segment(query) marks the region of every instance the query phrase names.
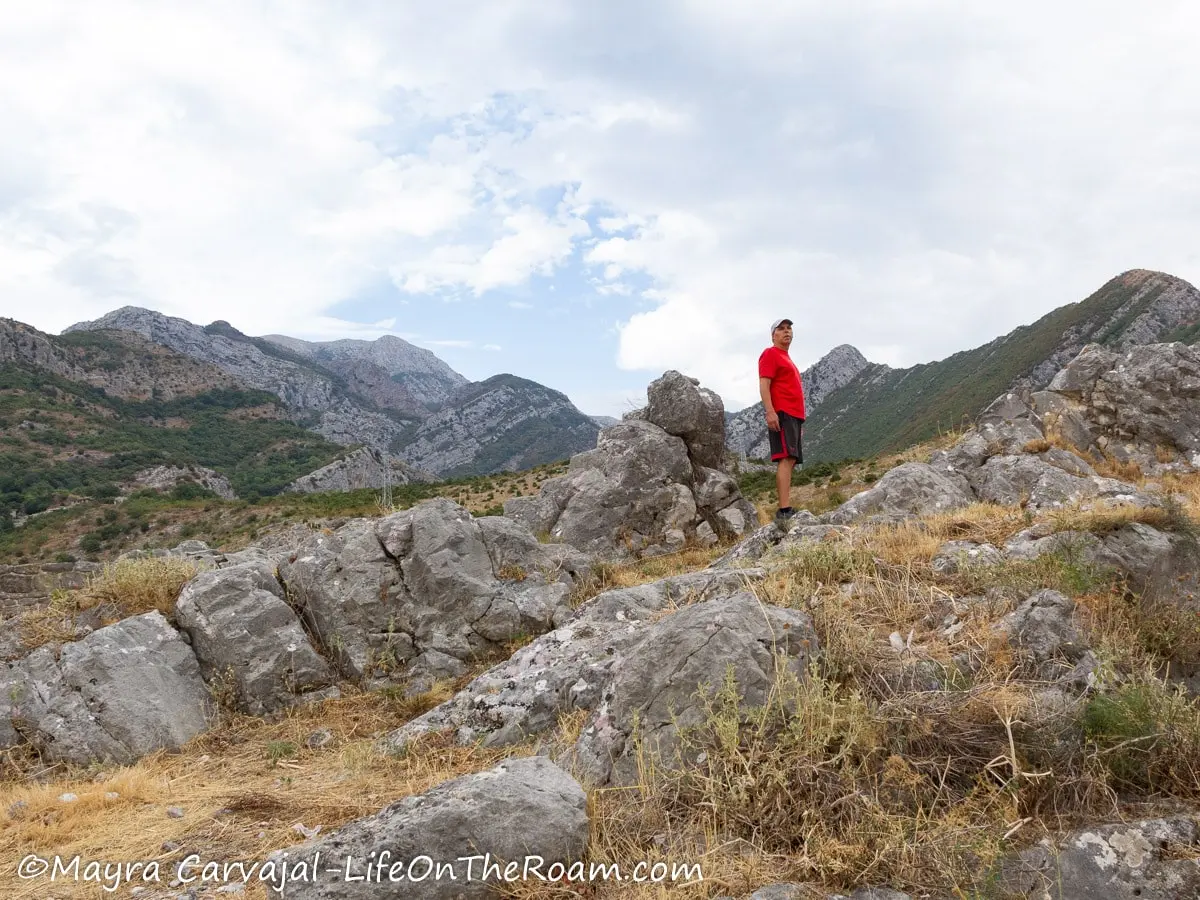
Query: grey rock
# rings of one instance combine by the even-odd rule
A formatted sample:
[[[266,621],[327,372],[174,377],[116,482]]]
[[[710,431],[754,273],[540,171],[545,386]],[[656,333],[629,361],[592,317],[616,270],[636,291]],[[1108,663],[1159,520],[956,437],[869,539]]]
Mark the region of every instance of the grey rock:
[[[1034,594],[1013,612],[1001,619],[992,629],[996,634],[1006,636],[1010,644],[1028,653],[1044,677],[1053,678],[1062,676],[1064,670],[1070,672],[1069,679],[1075,681],[1085,681],[1088,673],[1096,666],[1081,633],[1074,624],[1074,601],[1057,591],[1045,589]]]
[[[1002,563],[1004,557],[1000,550],[990,544],[967,541],[951,541],[943,544],[938,550],[931,563],[932,570],[939,574],[953,574],[970,568],[984,568]]]
[[[750,900],[806,900],[812,896],[810,891],[803,885],[791,883],[778,883],[760,887],[750,895]]]
[[[48,758],[85,765],[95,761],[127,764],[158,749],[175,749],[207,729],[213,707],[194,654],[161,614],[152,611],[97,630],[78,642],[39,648],[9,667],[7,691],[0,699],[0,721],[10,721],[13,730],[0,736],[11,741],[16,736],[31,743]]]
[[[193,483],[209,490],[224,499],[236,499],[236,494],[227,478],[211,469],[200,466],[158,466],[137,472],[127,487],[131,491],[140,489],[169,490],[182,483]]]
[[[1003,861],[1000,870],[1000,887],[1012,896],[1037,900],[1178,900],[1200,896],[1200,855],[1197,822],[1189,816],[1085,827],[1054,843],[1047,841]],[[1185,859],[1176,854],[1179,850],[1186,852]]]
[[[719,396],[710,390],[700,388],[697,380],[689,378],[674,370],[670,370],[650,384],[647,390],[648,400],[646,419],[670,434],[682,438],[687,446],[690,458],[695,466],[722,470],[725,450],[725,421],[723,404]]]
[[[579,769],[592,784],[622,783],[636,777],[637,762],[633,754],[633,737],[639,739],[644,750],[667,765],[678,761],[679,729],[700,724],[704,716],[701,688],[717,689],[729,666],[745,707],[762,706],[783,669],[798,678],[806,677],[808,664],[819,644],[808,617],[796,611],[763,605],[754,595],[744,591],[731,597],[693,604],[654,623],[638,643],[623,655],[575,749]]]
[[[928,464],[909,462],[890,470],[871,488],[853,497],[835,510],[820,517],[824,524],[844,525],[869,517],[874,520],[896,520],[939,512],[950,511],[970,504],[975,499],[960,484]]]
[[[763,577],[762,570],[749,569],[732,571],[705,571],[676,576],[631,588],[608,591],[585,603],[570,620],[515,652],[512,657],[476,678],[453,698],[389,734],[380,744],[384,752],[400,752],[425,733],[452,729],[458,743],[491,746],[513,743],[556,727],[560,714],[578,709],[594,709],[620,657],[638,641],[655,616],[668,607],[731,595]]]
[[[417,472],[401,461],[386,455],[371,447],[362,447],[331,463],[290,483],[284,488],[284,492],[308,493],[330,491],[348,491],[366,488],[382,488],[387,485],[397,485],[420,479]]]
[[[450,780],[422,794],[399,800],[372,816],[353,822],[328,836],[289,851],[291,861],[307,859],[337,860],[340,867],[348,857],[360,862],[357,872],[372,855],[390,854],[392,859],[406,864],[418,856],[453,867],[454,876],[400,881],[349,881],[340,877],[322,877],[308,882],[294,881],[285,886],[283,896],[291,900],[336,900],[402,898],[492,898],[502,883],[482,878],[485,859],[502,867],[515,860],[519,871],[529,857],[540,857],[543,872],[556,861],[567,865],[583,859],[589,836],[587,798],[577,782],[547,759],[534,757],[508,760],[487,771]],[[469,872],[465,857],[477,856]]]
[[[176,620],[189,636],[206,681],[230,679],[237,708],[254,716],[273,713],[294,703],[298,695],[330,686],[334,680],[334,672],[312,646],[297,616],[288,605],[273,569],[265,560],[204,572],[186,584],[176,604]]]
[[[1008,558],[1030,561],[1049,553],[1060,553],[1077,562],[1089,562],[1095,560],[1095,551],[1099,544],[1099,539],[1092,533],[1070,530],[1046,534],[1036,527],[1015,534],[1005,545],[1005,554]]]
[[[475,519],[495,573],[499,576],[504,572],[532,574],[539,573],[548,581],[562,581],[572,583],[587,574],[591,566],[592,558],[566,543],[541,543],[530,530],[514,520],[503,516],[488,516]]]
[[[280,574],[307,627],[346,676],[356,679],[432,679],[460,674],[477,655],[495,652],[508,641],[549,630],[572,614],[567,602],[574,572],[585,571],[587,560],[571,548],[543,545],[516,523],[477,522],[466,509],[441,497],[377,520],[352,520],[331,534],[317,534],[280,567]]]
[[[312,635],[327,658],[332,660],[342,675],[356,680],[397,671],[416,654],[411,637],[412,624],[405,619],[405,612],[411,605],[402,575],[387,554],[375,532],[375,523],[368,520],[354,520],[330,534],[317,533],[279,567],[279,574],[308,634]],[[380,520],[380,528],[390,520]]]

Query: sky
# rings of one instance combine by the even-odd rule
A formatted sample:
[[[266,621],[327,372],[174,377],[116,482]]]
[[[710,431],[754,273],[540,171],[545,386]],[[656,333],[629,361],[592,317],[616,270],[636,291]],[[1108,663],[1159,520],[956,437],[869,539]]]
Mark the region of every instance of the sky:
[[[1158,269],[1200,284],[1200,53],[1200,5],[1165,0],[1143,6],[1125,2],[969,4],[947,0],[746,0],[402,2],[42,0],[0,10],[0,314],[51,332],[129,304],[204,324],[223,318],[248,334],[280,333],[315,340],[395,334],[432,351],[473,381],[506,371],[562,390],[587,414],[615,415],[644,404],[646,384],[671,368],[697,378],[737,411],[758,399],[756,363],[774,318],[795,320],[792,356],[803,368],[844,342],[875,362],[908,367],[979,345],[1090,293],[1128,268]]]

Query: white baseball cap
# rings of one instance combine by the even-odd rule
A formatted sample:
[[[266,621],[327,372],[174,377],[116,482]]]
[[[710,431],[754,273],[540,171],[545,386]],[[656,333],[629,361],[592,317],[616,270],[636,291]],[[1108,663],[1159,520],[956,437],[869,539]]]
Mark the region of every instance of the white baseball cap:
[[[785,324],[789,326],[793,324],[792,320],[787,318],[782,318],[774,322],[771,327],[771,331],[772,337],[775,330],[777,330],[780,326]]]

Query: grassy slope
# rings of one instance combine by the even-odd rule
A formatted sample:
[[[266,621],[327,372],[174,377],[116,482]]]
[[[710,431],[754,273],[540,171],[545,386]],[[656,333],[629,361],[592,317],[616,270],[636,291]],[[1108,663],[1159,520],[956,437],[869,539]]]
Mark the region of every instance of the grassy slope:
[[[1068,330],[1107,320],[1141,288],[1141,281],[1130,285],[1115,278],[1086,300],[1059,308],[1035,322],[973,350],[963,351],[942,361],[881,373],[881,367],[870,368],[849,384],[831,394],[805,428],[806,456],[815,462],[864,457],[912,445],[943,432],[960,428],[1014,382],[1048,357]],[[1108,330],[1091,338],[1100,343],[1114,341],[1125,327],[1151,303],[1158,292],[1151,291]]]

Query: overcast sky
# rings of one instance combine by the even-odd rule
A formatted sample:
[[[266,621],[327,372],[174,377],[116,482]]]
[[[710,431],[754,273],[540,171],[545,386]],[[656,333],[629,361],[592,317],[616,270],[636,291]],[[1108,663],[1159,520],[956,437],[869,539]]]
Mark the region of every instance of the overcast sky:
[[[52,332],[123,305],[140,305],[203,324],[223,318],[251,335],[278,332],[314,340],[394,333],[434,351],[471,380],[510,371],[564,391],[585,413],[617,415],[644,399],[645,384],[671,367],[702,379],[735,411],[756,400],[756,361],[774,317],[795,319],[794,359],[806,367],[839,343],[853,343],[871,360],[906,367],[978,345],[1089,293],[1127,268],[1152,268],[1200,281],[1200,5],[1181,2],[1013,2],[994,4],[909,0],[850,3],[756,0],[397,2],[42,0],[3,4],[0,25],[0,313]]]

